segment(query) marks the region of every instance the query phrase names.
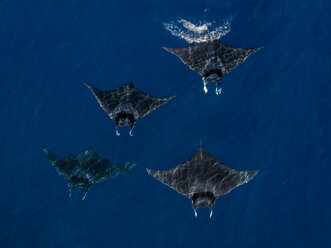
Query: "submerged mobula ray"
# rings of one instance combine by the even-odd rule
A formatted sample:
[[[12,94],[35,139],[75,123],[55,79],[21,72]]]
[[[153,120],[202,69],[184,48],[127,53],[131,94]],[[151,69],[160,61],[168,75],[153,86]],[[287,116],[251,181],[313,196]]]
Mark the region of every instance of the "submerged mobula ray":
[[[129,162],[121,164],[110,164],[108,159],[102,159],[94,152],[92,148],[87,149],[81,151],[75,155],[70,155],[66,157],[62,158],[58,158],[55,154],[43,147],[43,150],[59,174],[64,176],[64,178],[68,180],[69,191],[74,188],[80,188],[83,194],[83,199],[84,199],[90,187],[94,184],[103,181],[107,180],[110,176],[115,177],[126,172],[132,168],[136,164],[129,165]]]
[[[126,126],[130,127],[130,134],[132,137],[132,131],[137,121],[150,113],[157,108],[171,100],[174,96],[170,97],[158,98],[143,92],[134,86],[132,82],[126,84],[112,90],[108,90],[102,91],[88,84],[85,84],[92,92],[98,101],[100,105],[110,118],[114,120],[116,129],[116,134],[119,135],[118,127]]]
[[[197,218],[197,208],[202,207],[208,207],[210,210],[210,218],[212,215],[212,211],[216,200],[229,192],[236,187],[248,182],[257,174],[259,170],[254,170],[240,171],[232,168],[219,161],[204,150],[201,147],[196,153],[182,164],[178,165],[177,167],[166,170],[158,170],[156,171],[147,169],[148,174],[152,176],[164,184],[172,188],[181,194],[192,200],[192,206]]]
[[[245,49],[247,48],[236,48],[231,46],[224,43],[219,40],[213,40],[211,41],[203,42],[194,44],[187,47],[181,48],[172,48],[162,47],[166,50],[179,57],[182,61],[184,63],[189,66],[189,68],[195,71],[203,77],[204,87],[205,94],[208,92],[206,85],[211,82],[216,82],[216,94],[221,94],[221,88],[218,89],[221,83],[222,76],[228,73],[240,64],[244,62],[249,55],[261,48]]]

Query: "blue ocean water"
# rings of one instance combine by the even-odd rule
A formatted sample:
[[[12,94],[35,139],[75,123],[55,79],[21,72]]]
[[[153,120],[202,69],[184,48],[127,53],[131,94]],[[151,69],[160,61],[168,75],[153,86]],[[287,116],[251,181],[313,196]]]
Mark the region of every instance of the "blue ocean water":
[[[160,1],[52,0],[18,1],[0,0],[0,7],[0,97],[0,173],[0,247],[213,247],[331,247],[330,150],[331,146],[330,87],[331,56],[330,41],[330,1],[296,0],[259,1],[247,0],[200,1],[194,0]],[[215,96],[212,86],[208,94],[203,94],[201,78],[187,67],[177,58],[160,47],[186,47],[186,41],[173,36],[164,28],[163,23],[183,18],[192,22],[231,20],[231,31],[221,40],[236,47],[264,47],[222,79],[223,94]],[[211,220],[207,209],[199,209],[199,216],[195,219],[190,201],[146,174],[145,168],[162,169],[174,167],[192,155],[199,148],[200,132],[204,148],[218,159],[239,170],[260,169],[260,173],[251,181],[218,200]],[[126,161],[136,162],[137,166],[124,175],[93,186],[84,201],[68,196],[67,183],[54,169],[42,151],[42,144],[62,157],[92,146],[97,153],[115,163]],[[176,94],[176,98],[138,122],[132,138],[124,133],[116,137],[113,123],[102,110],[91,93],[82,83],[88,82],[101,89],[113,88],[132,80],[138,88],[156,96],[168,96]]]

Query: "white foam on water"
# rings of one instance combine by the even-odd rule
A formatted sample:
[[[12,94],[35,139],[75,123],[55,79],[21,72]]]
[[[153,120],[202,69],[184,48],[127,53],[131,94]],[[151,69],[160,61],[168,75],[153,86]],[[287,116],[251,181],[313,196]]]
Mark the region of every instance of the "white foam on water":
[[[173,35],[183,39],[189,43],[196,43],[205,42],[211,40],[219,39],[223,36],[230,32],[230,20],[222,21],[221,25],[217,25],[215,21],[212,23],[203,21],[196,25],[188,21],[180,18],[177,22],[163,23],[165,29],[169,31]]]
[[[182,19],[178,21],[183,27],[195,33],[199,33],[200,34],[204,32],[208,31],[208,27],[211,26],[211,23],[204,23],[203,25],[197,26],[188,21],[187,21],[183,19]]]

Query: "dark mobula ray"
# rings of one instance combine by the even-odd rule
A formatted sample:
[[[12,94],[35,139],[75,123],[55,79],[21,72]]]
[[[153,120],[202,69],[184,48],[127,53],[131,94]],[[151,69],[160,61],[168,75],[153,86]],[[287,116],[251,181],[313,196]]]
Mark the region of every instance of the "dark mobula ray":
[[[170,97],[160,98],[150,95],[141,91],[134,86],[132,82],[128,83],[112,90],[108,90],[102,91],[88,84],[85,84],[92,92],[105,112],[107,113],[109,117],[115,121],[116,130],[116,134],[119,135],[118,127],[126,126],[130,127],[130,134],[132,137],[132,131],[137,121],[150,113],[157,108],[171,100],[174,96]]]
[[[223,75],[227,74],[231,70],[238,66],[239,64],[243,63],[248,56],[261,48],[245,49],[247,48],[236,48],[231,46],[224,43],[219,40],[213,40],[211,41],[203,42],[194,44],[187,47],[181,48],[170,48],[162,47],[166,50],[172,53],[177,56],[187,65],[193,70],[203,77],[204,87],[205,94],[208,91],[206,85],[211,82],[216,82],[216,94],[221,94],[221,87],[219,90],[218,88]]]
[[[210,218],[212,215],[212,210],[217,199],[226,194],[236,187],[248,182],[257,174],[259,170],[238,171],[232,168],[219,161],[204,150],[201,147],[196,153],[182,164],[178,165],[177,167],[166,170],[158,170],[156,171],[147,169],[148,174],[192,200],[192,206],[197,217],[197,208],[202,207],[206,207],[210,208]]]
[[[81,151],[75,155],[70,155],[66,157],[62,158],[58,158],[55,154],[43,147],[43,150],[59,174],[63,176],[68,180],[69,191],[74,188],[80,188],[83,194],[83,199],[84,199],[90,187],[95,183],[107,180],[110,176],[115,177],[120,174],[124,173],[131,169],[136,164],[129,165],[129,163],[117,164],[110,164],[108,159],[102,159],[94,152],[92,148],[87,149]]]

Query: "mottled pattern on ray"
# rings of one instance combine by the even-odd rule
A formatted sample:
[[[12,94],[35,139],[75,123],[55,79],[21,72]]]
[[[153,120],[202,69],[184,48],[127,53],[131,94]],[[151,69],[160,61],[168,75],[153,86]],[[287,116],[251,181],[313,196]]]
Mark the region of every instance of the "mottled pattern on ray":
[[[52,164],[59,174],[63,176],[68,181],[68,185],[70,190],[74,188],[80,188],[83,194],[83,199],[91,186],[96,183],[98,183],[107,180],[110,176],[115,177],[126,172],[132,168],[135,164],[131,165],[127,162],[128,163],[114,164],[110,164],[108,159],[103,159],[99,157],[99,155],[94,152],[92,148],[87,149],[81,151],[74,155],[70,155],[62,158],[58,158],[55,154],[43,147],[43,150]]]
[[[92,92],[98,101],[100,105],[110,118],[114,120],[116,126],[128,126],[132,129],[136,122],[140,119],[147,115],[157,108],[171,100],[175,96],[169,97],[159,98],[143,92],[134,86],[132,82],[126,84],[112,90],[108,90],[102,91],[91,85],[87,84],[86,85]],[[122,118],[130,119],[122,124],[118,120]]]
[[[258,170],[239,171],[230,167],[219,161],[203,149],[201,147],[197,152],[183,163],[174,168],[166,170],[151,170],[147,169],[147,172],[152,176],[161,182],[177,191],[179,193],[193,200],[194,195],[202,193],[211,194],[213,199],[212,202],[212,206],[208,206],[212,209],[215,200],[228,193],[234,188],[250,181],[258,172]]]
[[[254,52],[261,48],[245,49],[247,48],[236,48],[231,46],[224,43],[219,40],[210,41],[198,43],[182,48],[170,48],[162,47],[166,50],[174,54],[179,57],[182,61],[192,69],[202,76],[206,82],[215,82],[222,79],[222,75],[226,74],[240,64],[244,62],[247,57]]]

